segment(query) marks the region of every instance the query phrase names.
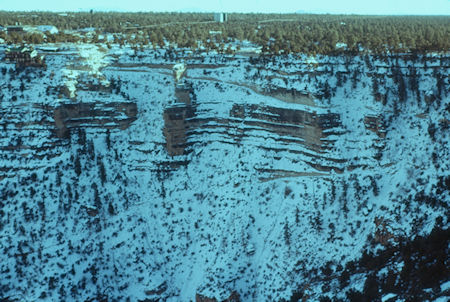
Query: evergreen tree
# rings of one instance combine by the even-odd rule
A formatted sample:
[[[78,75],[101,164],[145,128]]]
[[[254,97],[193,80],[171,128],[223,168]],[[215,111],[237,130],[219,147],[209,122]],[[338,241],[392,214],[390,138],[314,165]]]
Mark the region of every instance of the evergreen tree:
[[[290,236],[291,236],[288,223],[287,219],[286,219],[283,230],[284,238],[286,245],[290,245]]]

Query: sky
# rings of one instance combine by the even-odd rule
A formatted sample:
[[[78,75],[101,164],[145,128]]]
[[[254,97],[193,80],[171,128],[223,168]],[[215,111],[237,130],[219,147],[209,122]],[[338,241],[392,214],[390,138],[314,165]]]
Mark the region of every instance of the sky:
[[[78,0],[74,1],[38,0],[21,0],[17,1],[5,0],[0,0],[0,10],[14,10],[29,11],[33,10],[58,11],[87,11],[91,9],[98,11],[154,11],[213,12],[217,11],[230,12],[295,13],[293,12],[312,13],[347,14],[403,15],[450,15],[450,0],[324,0],[227,0],[108,0]]]

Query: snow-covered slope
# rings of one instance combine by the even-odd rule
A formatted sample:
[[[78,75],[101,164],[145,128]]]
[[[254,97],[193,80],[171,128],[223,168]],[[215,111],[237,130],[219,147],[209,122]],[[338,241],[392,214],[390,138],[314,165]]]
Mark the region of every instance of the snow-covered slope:
[[[81,301],[91,299],[166,301],[193,301],[197,294],[223,301],[235,290],[243,301],[279,301],[302,297],[309,301],[321,298],[345,299],[368,286],[368,269],[347,267],[369,253],[393,250],[421,236],[428,236],[434,228],[448,230],[449,132],[448,56],[430,55],[423,58],[398,57],[317,57],[314,65],[307,63],[307,56],[260,59],[214,55],[185,58],[188,65],[186,81],[192,85],[190,104],[179,104],[170,67],[178,60],[161,50],[134,51],[115,47],[108,49],[94,45],[82,45],[59,53],[47,55],[47,70],[15,71],[14,65],[1,63],[0,142],[0,296],[16,300]],[[165,131],[171,121],[164,118],[165,111],[186,109],[192,113],[180,121],[184,154],[172,156],[168,153]],[[397,259],[379,267],[378,275],[383,276],[381,269],[402,271],[401,261]],[[448,290],[442,278],[436,281],[444,289],[431,293],[419,292],[433,298],[444,296]],[[388,293],[382,288],[376,296],[406,298],[407,290]],[[336,278],[345,271],[350,275],[347,283],[337,284]],[[54,113],[70,107],[70,113]],[[61,127],[69,132],[61,135]]]

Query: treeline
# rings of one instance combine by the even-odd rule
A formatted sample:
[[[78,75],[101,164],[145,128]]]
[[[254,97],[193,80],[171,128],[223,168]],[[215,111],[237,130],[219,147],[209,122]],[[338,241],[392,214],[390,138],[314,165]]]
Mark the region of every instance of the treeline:
[[[182,47],[195,49],[200,45],[212,49],[224,50],[228,42],[247,40],[263,47],[263,52],[272,54],[307,53],[319,53],[326,54],[346,52],[355,53],[371,51],[376,53],[397,52],[422,53],[436,51],[450,51],[450,16],[374,16],[328,15],[278,14],[229,14],[227,23],[213,23],[213,13],[126,13],[104,12],[58,14],[46,12],[32,12],[28,13],[12,12],[0,12],[0,25],[5,26],[18,24],[27,25],[54,25],[60,30],[59,34],[40,39],[36,36],[1,33],[3,39],[12,43],[26,42],[31,43],[74,41],[87,39],[64,31],[82,29],[88,27],[95,27],[97,35],[107,33],[115,33],[115,42],[139,45],[150,45],[163,47],[169,43]],[[98,42],[95,38],[88,41]]]

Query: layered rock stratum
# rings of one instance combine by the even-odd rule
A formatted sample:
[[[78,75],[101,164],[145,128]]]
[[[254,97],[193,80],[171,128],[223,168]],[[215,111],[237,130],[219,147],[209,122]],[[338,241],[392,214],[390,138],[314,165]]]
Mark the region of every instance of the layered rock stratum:
[[[446,54],[412,55],[317,56],[314,66],[303,56],[281,56],[254,58],[216,54],[189,55],[150,49],[136,50],[114,46],[110,49],[97,45],[67,45],[64,51],[46,54],[47,69],[16,69],[14,63],[0,63],[0,87],[0,298],[12,301],[102,301],[283,301],[352,300],[411,299],[439,301],[449,295],[448,253],[449,153],[449,58]],[[177,89],[170,68],[182,58],[189,66],[181,88]]]

